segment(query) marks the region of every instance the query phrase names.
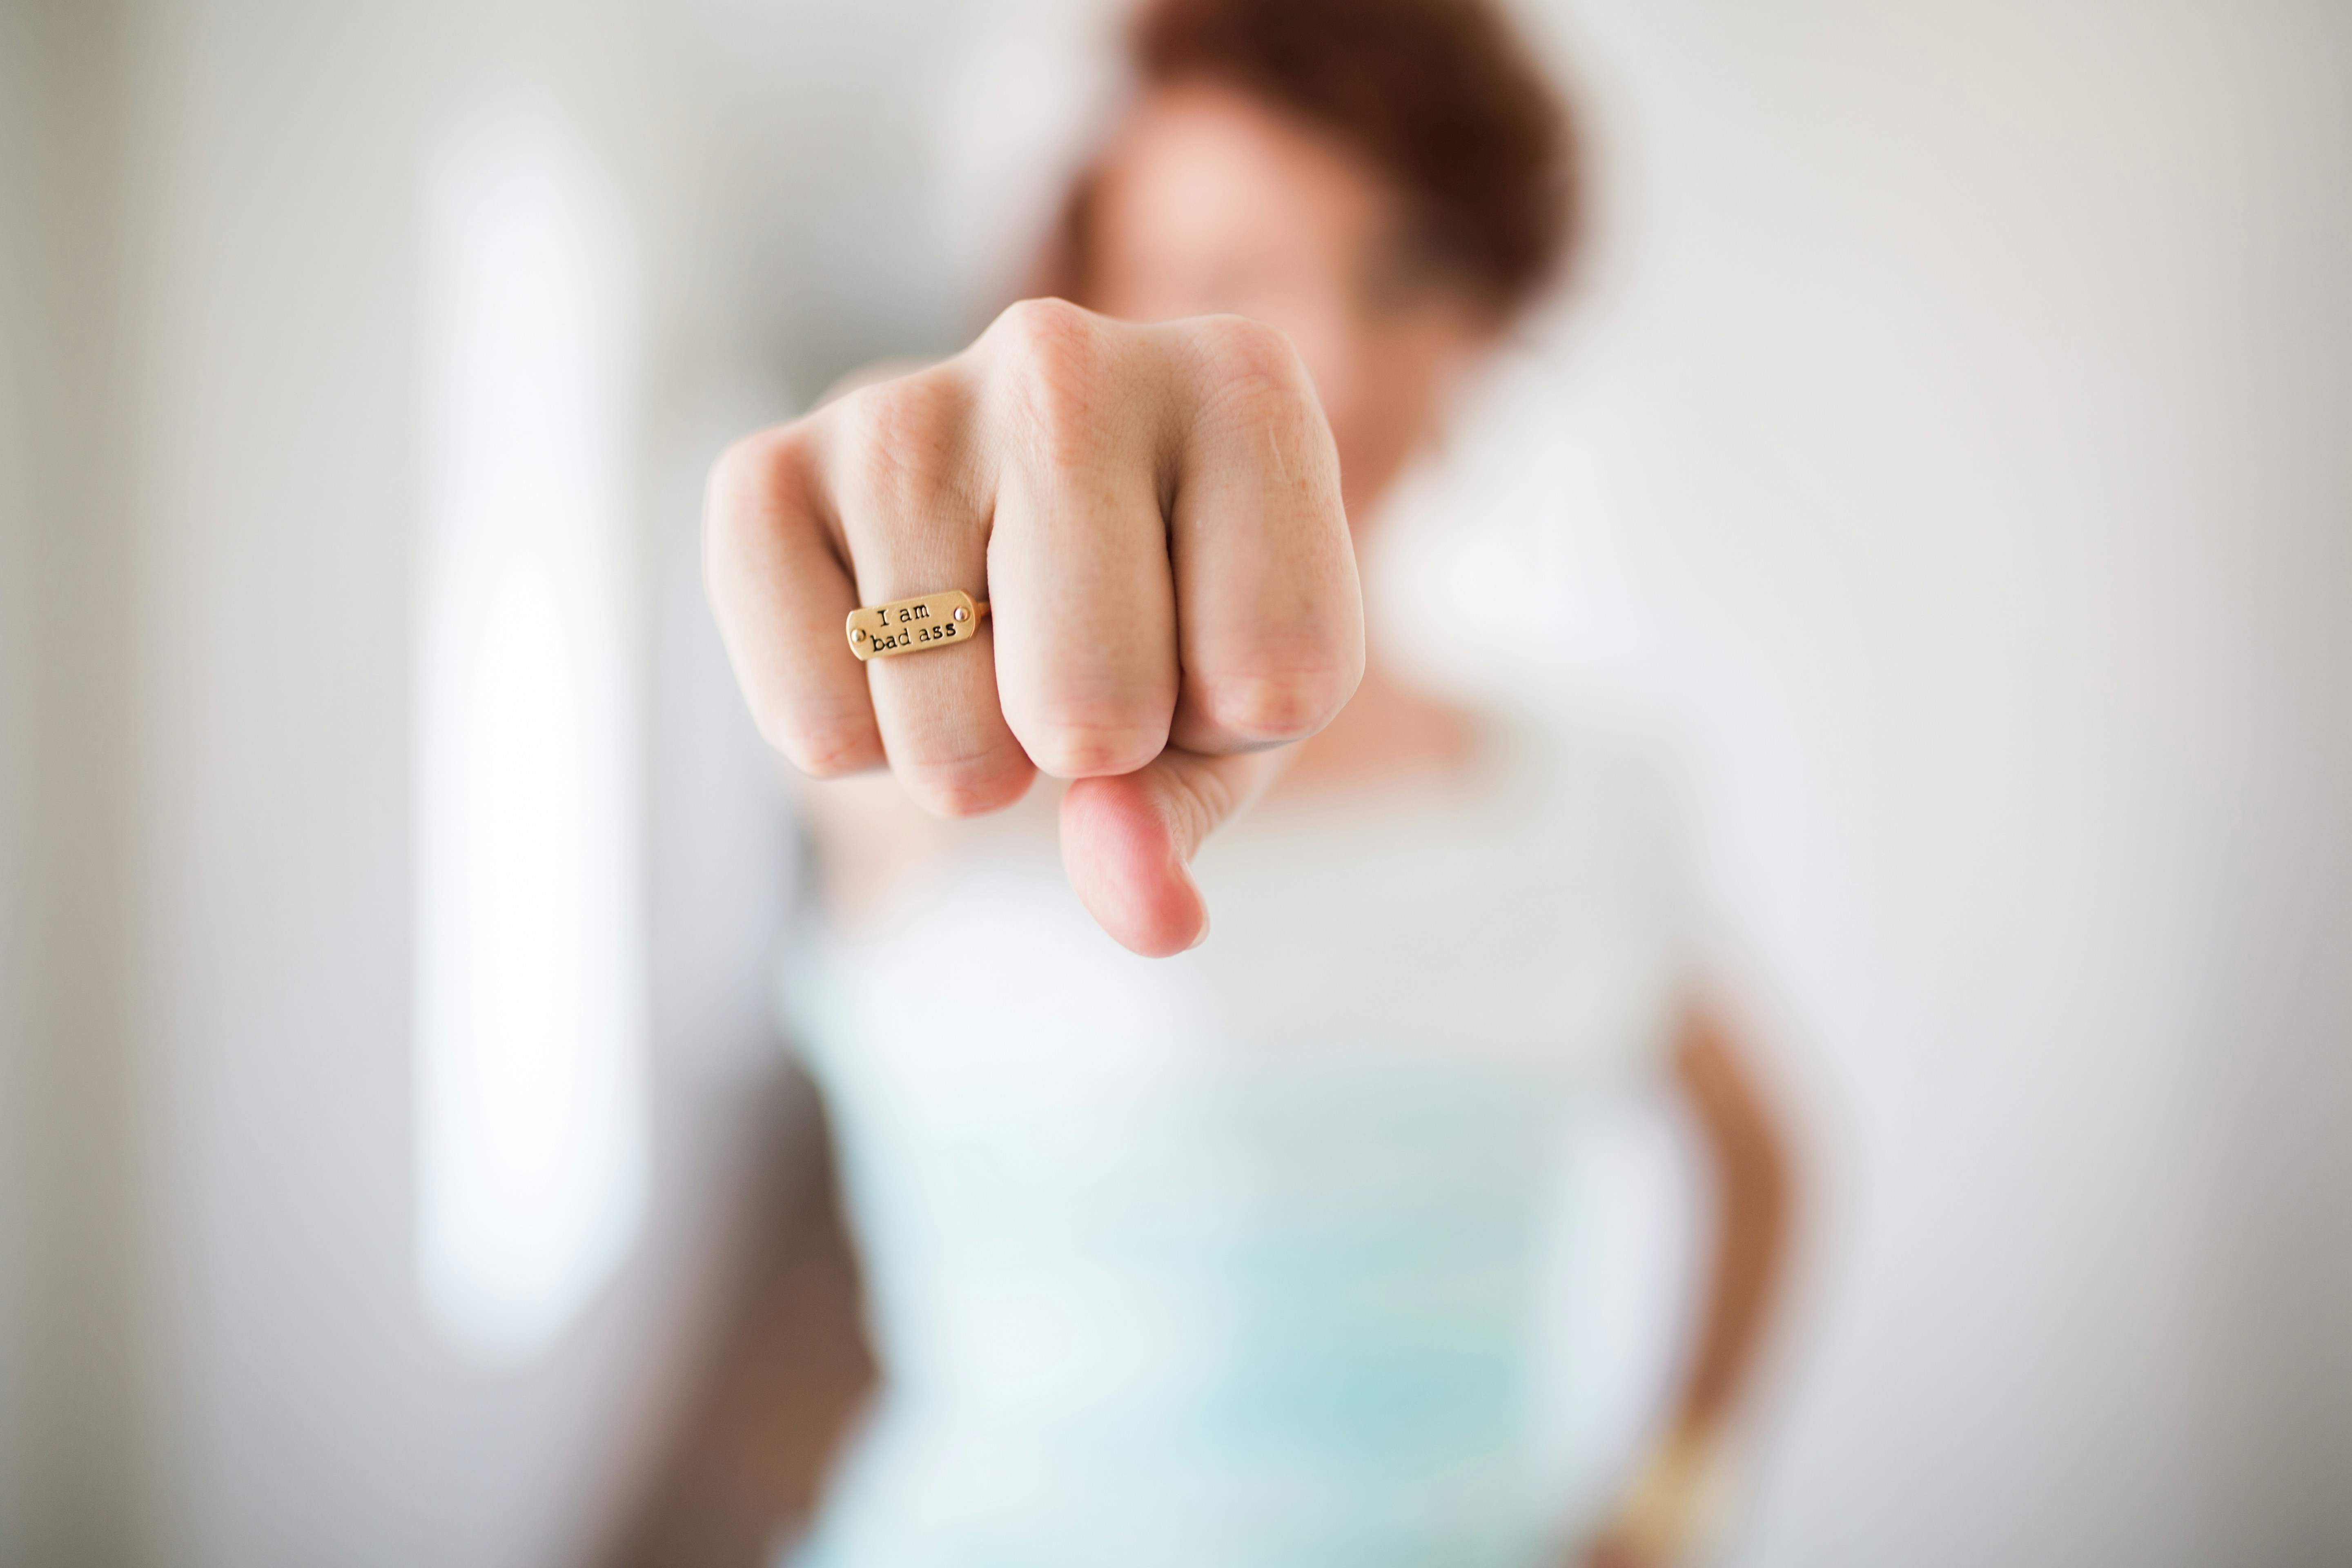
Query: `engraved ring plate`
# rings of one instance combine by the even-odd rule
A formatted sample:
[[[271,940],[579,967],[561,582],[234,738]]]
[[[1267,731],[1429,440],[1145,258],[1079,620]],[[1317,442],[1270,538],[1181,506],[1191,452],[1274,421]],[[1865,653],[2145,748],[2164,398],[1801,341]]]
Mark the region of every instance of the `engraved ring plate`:
[[[855,610],[848,615],[845,629],[851,651],[862,661],[950,646],[973,637],[989,607],[985,601],[976,602],[963,591],[948,591]]]

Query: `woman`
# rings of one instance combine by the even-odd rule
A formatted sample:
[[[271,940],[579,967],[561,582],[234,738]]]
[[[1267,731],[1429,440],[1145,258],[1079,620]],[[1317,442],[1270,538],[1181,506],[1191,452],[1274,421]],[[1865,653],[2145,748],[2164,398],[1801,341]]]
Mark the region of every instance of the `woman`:
[[[1576,216],[1566,117],[1506,24],[1479,0],[1156,0],[1130,31],[1136,96],[1071,199],[1048,265],[1049,291],[1086,308],[1024,307],[947,367],[878,384],[735,450],[714,478],[709,574],[732,657],[763,729],[804,770],[825,777],[887,762],[893,773],[811,786],[824,912],[785,985],[795,1030],[835,1123],[885,1379],[795,1561],[837,1568],[922,1564],[1538,1563],[1581,1547],[1598,1563],[1661,1563],[1683,1555],[1780,1273],[1788,1203],[1781,1140],[1733,1035],[1696,997],[1657,791],[1606,755],[1422,690],[1385,659],[1377,605],[1359,634],[1347,533],[1375,530],[1381,500],[1468,374],[1559,271]],[[1598,1530],[1566,1518],[1527,1451],[1547,1170],[1575,1110],[1658,1063],[1706,1131],[1720,1196],[1706,1309],[1656,1453]],[[969,591],[963,645],[853,661],[837,642],[845,609],[934,591]]]

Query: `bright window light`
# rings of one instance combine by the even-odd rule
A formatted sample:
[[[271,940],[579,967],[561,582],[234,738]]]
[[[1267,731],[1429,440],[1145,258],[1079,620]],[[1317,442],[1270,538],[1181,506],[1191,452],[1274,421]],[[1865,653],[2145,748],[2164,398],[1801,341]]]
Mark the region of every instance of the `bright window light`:
[[[420,1286],[428,1315],[454,1345],[486,1361],[519,1361],[551,1344],[626,1257],[641,1219],[647,1174],[646,1018],[636,686],[628,513],[634,286],[619,205],[562,121],[542,104],[518,100],[460,115],[428,149],[425,178],[421,515],[415,586],[415,1156]]]

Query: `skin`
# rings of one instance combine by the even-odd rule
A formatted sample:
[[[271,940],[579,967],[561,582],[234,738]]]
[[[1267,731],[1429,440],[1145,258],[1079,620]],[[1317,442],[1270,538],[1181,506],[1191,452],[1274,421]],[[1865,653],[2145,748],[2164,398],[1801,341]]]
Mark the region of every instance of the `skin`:
[[[1401,196],[1340,143],[1240,92],[1193,84],[1154,90],[1135,106],[1106,153],[1096,209],[1089,310],[1050,300],[1014,306],[961,355],[910,374],[869,380],[803,419],[738,442],[713,472],[706,534],[707,583],[738,675],[763,735],[818,787],[806,791],[835,919],[856,924],[864,898],[925,865],[970,817],[1014,805],[1041,773],[1056,781],[1064,860],[1077,893],[1110,935],[1147,956],[1181,952],[1206,936],[1209,914],[1185,868],[1206,836],[1267,788],[1315,793],[1401,771],[1462,766],[1479,744],[1472,717],[1410,687],[1366,643],[1350,531],[1369,526],[1395,476],[1434,435],[1453,390],[1505,327],[1465,286],[1412,266]],[[1735,1032],[1695,1005],[1674,1055],[1675,1080],[1711,1159],[1719,1215],[1705,1314],[1665,1437],[1712,1442],[1747,1385],[1783,1268],[1791,1205],[1787,1141]],[[858,665],[842,641],[850,608],[952,586],[992,599],[981,645]],[[1612,1524],[1586,1561],[1626,1568],[1671,1561],[1679,1547]]]
[[[1276,331],[1236,316],[1134,326],[1051,300],[1013,306],[967,352],[928,370],[863,387],[801,420],[738,442],[714,470],[706,522],[706,583],[740,682],[766,739],[812,779],[887,766],[913,802],[950,820],[997,810],[1019,801],[1040,771],[1070,782],[1060,806],[1066,863],[1079,895],[1113,937],[1147,956],[1183,951],[1206,931],[1206,910],[1185,867],[1201,841],[1274,777],[1273,748],[1319,731],[1355,691],[1364,667],[1361,607],[1331,437],[1299,357]],[[842,626],[851,608],[960,585],[993,602],[971,648],[860,664],[848,656]]]
[[[1097,199],[1094,305],[1123,319],[1157,321],[1227,311],[1276,326],[1297,348],[1318,391],[1340,464],[1343,506],[1353,528],[1370,527],[1393,479],[1436,431],[1448,396],[1489,352],[1503,324],[1444,278],[1416,278],[1397,261],[1404,203],[1351,153],[1322,133],[1233,90],[1202,83],[1161,90],[1139,105],[1108,151]],[[1372,642],[1356,698],[1290,760],[1282,784],[1299,792],[1420,765],[1463,763],[1476,746],[1469,718],[1396,679]]]

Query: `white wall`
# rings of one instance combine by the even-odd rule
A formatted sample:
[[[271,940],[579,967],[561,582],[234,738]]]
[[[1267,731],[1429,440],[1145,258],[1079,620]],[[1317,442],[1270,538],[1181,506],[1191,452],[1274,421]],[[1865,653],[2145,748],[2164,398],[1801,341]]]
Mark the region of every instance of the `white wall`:
[[[694,535],[702,466],[721,441],[869,352],[940,344],[953,312],[926,247],[909,120],[872,87],[927,23],[925,10],[542,5],[319,7],[233,0],[150,0],[126,7],[26,0],[5,10],[8,144],[0,151],[0,451],[1,722],[5,724],[5,1051],[0,1051],[0,1558],[42,1563],[575,1561],[610,1522],[725,1264],[730,1205],[778,1120],[766,964],[791,885],[793,847],[701,606]],[[622,190],[647,262],[640,604],[650,716],[656,1190],[644,1239],[621,1279],[545,1361],[516,1371],[475,1368],[436,1339],[416,1308],[410,1221],[408,573],[416,456],[416,214],[424,147],[452,108],[509,90],[553,101]],[[846,258],[824,238],[847,233],[869,248]]]
[[[705,344],[741,315],[678,224],[665,182],[698,178],[677,113],[628,5],[343,6],[157,0],[138,9],[133,44],[142,407],[132,446],[139,481],[141,1121],[152,1277],[140,1302],[152,1358],[154,1417],[146,1455],[156,1560],[192,1564],[529,1564],[579,1561],[613,1521],[719,1268],[729,1196],[772,1118],[765,965],[791,873],[789,843],[706,626],[690,557],[700,455],[762,400],[753,349],[714,362]],[[654,1191],[644,1236],[617,1280],[544,1356],[515,1367],[478,1366],[436,1335],[418,1305],[412,1218],[410,599],[419,417],[418,214],[425,152],[445,114],[509,91],[550,102],[623,193],[652,276],[646,405],[660,412],[637,437],[640,662],[651,689],[656,1011]]]
[[[1783,1564],[2323,1562],[2352,1551],[2344,1290],[2352,1165],[2340,1135],[2352,1024],[2342,885],[2352,683],[2352,15],[2289,5],[1579,4],[1567,7],[1601,116],[1612,224],[1563,391],[1567,533],[1546,545],[1593,608],[1585,678],[1641,687],[1677,710],[1702,762],[1719,895],[1801,1031],[1836,1184],[1815,1321],[1796,1339],[1751,1561]]]

